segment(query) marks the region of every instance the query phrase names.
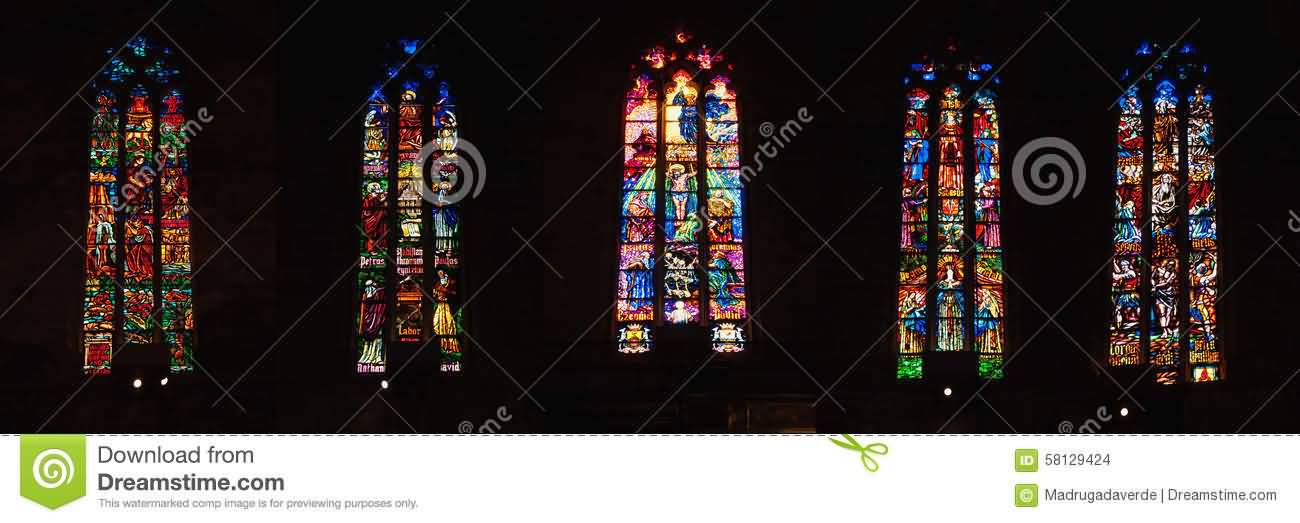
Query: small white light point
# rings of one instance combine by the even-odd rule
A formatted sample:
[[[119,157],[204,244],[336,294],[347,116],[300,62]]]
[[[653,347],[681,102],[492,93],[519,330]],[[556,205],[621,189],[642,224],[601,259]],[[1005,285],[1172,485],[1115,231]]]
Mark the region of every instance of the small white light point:
[[[1130,410],[1126,407],[1122,407],[1120,411],[1120,416],[1124,417],[1128,416]]]
[[[953,392],[951,388],[949,387],[945,387],[943,391],[944,396],[951,396]]]
[[[380,385],[381,389],[387,389],[389,388],[389,384],[388,380],[381,380]]]
[[[169,381],[169,377],[162,377],[159,382],[160,386],[164,386],[168,385]]]
[[[139,389],[142,387],[143,383],[141,379],[137,378],[135,379],[134,379],[132,383],[132,387],[135,389]]]

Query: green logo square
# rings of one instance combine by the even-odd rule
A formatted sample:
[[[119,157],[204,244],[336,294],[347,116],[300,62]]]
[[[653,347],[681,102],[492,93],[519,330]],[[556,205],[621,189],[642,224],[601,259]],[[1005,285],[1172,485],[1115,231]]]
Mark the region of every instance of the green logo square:
[[[21,435],[20,440],[20,458],[18,462],[20,469],[20,495],[51,509],[56,509],[86,495],[85,435]]]
[[[1016,472],[1038,472],[1038,449],[1015,449],[1015,457],[1014,468]]]
[[[1037,507],[1038,503],[1038,484],[1016,484],[1014,488],[1015,490],[1015,507]]]

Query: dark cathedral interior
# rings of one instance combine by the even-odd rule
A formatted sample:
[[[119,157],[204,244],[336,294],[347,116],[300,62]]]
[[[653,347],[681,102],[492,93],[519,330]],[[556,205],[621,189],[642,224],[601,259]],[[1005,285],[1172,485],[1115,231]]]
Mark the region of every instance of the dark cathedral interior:
[[[1300,334],[1290,328],[1300,295],[1300,38],[1292,28],[1300,7],[1260,2],[1214,11],[1182,2],[872,2],[869,6],[784,1],[719,2],[684,10],[595,2],[276,2],[7,3],[0,18],[5,71],[0,93],[10,100],[0,150],[0,229],[13,245],[0,270],[0,431],[77,433],[1296,433]],[[137,107],[119,103],[127,139],[119,149],[95,142],[99,96],[114,74],[150,76],[161,128],[150,136],[166,143],[166,93],[183,89],[186,118],[205,117],[187,145],[187,233],[169,213],[177,209],[162,169],[156,251],[139,251],[133,231],[111,246],[95,236],[95,167],[105,154],[131,155]],[[901,238],[915,190],[900,173],[913,89],[932,85],[923,117],[942,144],[944,86],[996,91],[1001,196],[989,198],[979,151],[968,152],[966,178],[945,186],[941,145],[931,147],[921,237]],[[980,273],[945,273],[946,198],[972,232],[989,231],[982,200],[998,207],[999,293],[994,336],[982,311],[985,298],[964,296],[968,316],[946,332],[945,320],[900,316],[900,262],[919,244],[921,285],[979,287]],[[699,156],[698,180],[675,191],[669,180],[644,190],[648,291],[658,293],[679,262],[698,296],[649,299],[643,313],[623,288],[631,172]],[[129,281],[106,296],[131,302],[134,272],[159,262],[161,282],[146,296],[163,324],[135,344],[134,311],[99,320],[116,343],[110,373],[88,363],[87,267],[109,260]],[[481,190],[450,206],[403,192],[419,146],[452,137],[474,144]],[[677,128],[640,149],[626,112],[635,81],[646,70],[663,91],[665,122],[685,121],[697,106],[673,101],[675,63],[699,76],[700,129]],[[687,221],[664,220],[665,206],[714,207],[724,145],[738,142],[735,218],[724,237],[709,221],[696,264],[672,258]],[[1197,183],[1189,163],[1208,134],[1191,101],[1202,84],[1213,94],[1214,219],[1207,227],[1197,197],[1174,194],[1175,210],[1162,215],[1162,154],[1182,159],[1167,170]],[[1078,159],[1046,170],[1041,181],[1016,171],[1018,152],[1053,137],[1077,149]],[[1120,236],[1135,238],[1133,312],[1116,313]],[[128,74],[112,60],[142,36],[169,58],[163,73],[142,61]],[[924,375],[903,377],[900,353],[905,325],[923,325]],[[1174,138],[1159,114],[1161,79],[1177,84]],[[1135,168],[1136,208],[1154,216],[1123,216],[1124,164]],[[1213,304],[1202,306],[1207,234],[1213,236]],[[1025,183],[1072,184],[1050,204],[1021,187]],[[1174,229],[1168,254],[1148,227],[1121,230],[1126,219]],[[912,307],[943,311],[945,290],[923,290]],[[1142,118],[1124,119],[1131,84],[1143,102]],[[1179,329],[1214,309],[1213,332]],[[994,342],[997,376],[976,371]],[[1145,155],[1127,165],[1116,156],[1134,142]],[[375,95],[394,103],[387,120],[373,112]],[[631,343],[625,328],[633,322],[654,334]],[[1185,349],[1208,338],[1215,359]],[[1155,349],[1169,335],[1177,362]],[[655,72],[656,46],[667,50],[663,72]],[[1135,329],[1132,341],[1116,342],[1114,329]],[[689,152],[671,147],[678,131],[690,142]]]

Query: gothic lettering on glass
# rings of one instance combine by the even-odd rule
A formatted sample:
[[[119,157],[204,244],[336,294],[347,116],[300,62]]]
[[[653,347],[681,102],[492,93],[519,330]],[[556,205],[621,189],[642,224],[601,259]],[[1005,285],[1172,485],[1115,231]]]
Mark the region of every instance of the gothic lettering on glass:
[[[414,355],[427,345],[436,347],[441,373],[461,372],[463,314],[460,287],[462,274],[460,234],[461,204],[450,198],[463,182],[458,160],[459,127],[456,104],[447,82],[436,76],[437,67],[412,62],[419,47],[417,41],[401,41],[401,58],[387,68],[386,81],[373,89],[362,121],[359,257],[357,266],[354,335],[358,374],[386,374],[393,349],[407,351],[406,356]]]

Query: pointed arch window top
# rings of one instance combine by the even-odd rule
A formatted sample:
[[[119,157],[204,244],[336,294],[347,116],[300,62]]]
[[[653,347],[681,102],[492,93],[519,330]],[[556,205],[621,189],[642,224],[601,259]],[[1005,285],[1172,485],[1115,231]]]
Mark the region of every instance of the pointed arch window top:
[[[662,69],[668,61],[676,59],[675,55],[670,58],[664,47],[660,45],[652,48],[646,51],[642,58],[645,61],[654,69]]]
[[[159,84],[168,84],[179,77],[180,71],[172,62],[173,49],[166,47],[159,47],[151,40],[143,36],[138,36],[127,44],[125,55],[116,53],[112,48],[105,53],[113,57],[102,73],[102,77],[114,84],[120,84],[142,72],[150,79]]]
[[[701,69],[712,69],[713,65],[724,60],[724,55],[719,52],[715,52],[710,49],[708,45],[703,45],[688,54],[687,59],[697,63]]]

